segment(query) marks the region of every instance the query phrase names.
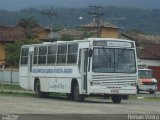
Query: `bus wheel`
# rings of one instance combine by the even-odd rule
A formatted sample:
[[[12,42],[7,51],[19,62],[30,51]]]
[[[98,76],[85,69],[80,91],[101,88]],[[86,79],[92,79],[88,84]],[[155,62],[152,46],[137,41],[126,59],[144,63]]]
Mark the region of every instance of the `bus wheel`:
[[[129,99],[129,95],[123,95],[120,97],[124,100],[128,100]]]
[[[79,93],[79,88],[78,83],[75,83],[73,90],[73,97],[75,101],[80,102],[84,101],[84,96],[80,94]]]
[[[66,95],[68,99],[72,100],[73,98],[73,94],[71,93],[67,93]]]
[[[121,101],[121,96],[119,95],[113,95],[112,98],[112,102],[115,103],[120,103]]]
[[[141,93],[140,92],[138,84],[137,87],[137,94]]]
[[[154,91],[150,91],[150,94],[154,94],[156,92]]]
[[[50,94],[48,93],[41,92],[40,81],[38,79],[35,84],[35,91],[38,97],[41,98],[46,97]]]

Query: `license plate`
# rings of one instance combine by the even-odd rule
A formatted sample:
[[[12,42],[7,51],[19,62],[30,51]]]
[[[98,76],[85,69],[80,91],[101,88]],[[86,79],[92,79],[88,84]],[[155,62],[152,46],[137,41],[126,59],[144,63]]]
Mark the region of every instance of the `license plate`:
[[[113,89],[112,88],[111,93],[118,94],[119,92],[119,90],[117,89]]]

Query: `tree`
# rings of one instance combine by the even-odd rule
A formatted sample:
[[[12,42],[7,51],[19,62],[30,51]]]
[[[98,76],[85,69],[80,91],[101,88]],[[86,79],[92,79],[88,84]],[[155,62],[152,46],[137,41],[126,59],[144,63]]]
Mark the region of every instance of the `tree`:
[[[20,19],[17,23],[17,26],[24,28],[27,39],[32,39],[33,37],[33,30],[32,29],[36,27],[39,27],[40,26],[36,20],[32,17],[27,17],[29,18],[24,18]]]
[[[64,41],[71,41],[75,38],[73,36],[68,34],[65,34],[61,36],[61,40]]]
[[[5,49],[7,57],[6,55],[6,63],[9,65],[16,67],[18,67],[19,63],[20,56],[21,46],[24,45],[38,43],[38,41],[34,40],[35,41],[31,40],[30,40],[26,39],[28,40],[17,41],[14,43],[13,44],[9,43],[5,45]]]

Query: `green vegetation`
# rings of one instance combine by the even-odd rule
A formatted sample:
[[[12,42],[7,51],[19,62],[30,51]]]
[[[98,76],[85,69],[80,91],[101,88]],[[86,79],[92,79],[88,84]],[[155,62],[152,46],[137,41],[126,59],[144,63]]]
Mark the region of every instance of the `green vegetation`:
[[[61,38],[62,41],[72,41],[74,38],[72,35],[64,34]]]
[[[144,98],[144,101],[155,101],[160,102],[160,98],[158,97],[147,97],[149,98]]]
[[[18,85],[12,85],[12,86],[9,84],[3,84],[3,88],[4,90],[7,89],[8,90],[12,88],[14,90],[25,90],[23,89]],[[2,84],[0,84],[0,88],[2,91]]]
[[[0,96],[12,96],[25,97],[23,96],[28,97],[36,97],[36,94],[34,93],[20,92],[0,92]]]
[[[113,7],[109,6],[107,7],[103,7],[102,12],[106,15],[102,17],[104,18],[103,19],[119,26],[123,28],[122,30],[135,30],[142,31],[145,33],[156,34],[160,34],[160,9],[147,10],[134,8],[117,7]],[[60,7],[62,8],[57,8],[53,9],[57,12],[58,16],[59,17],[54,18],[53,22],[54,26],[59,26],[60,28],[67,27],[74,27],[78,26],[82,24],[85,24],[92,21],[92,16],[88,15],[89,8],[64,8]],[[16,11],[12,12],[10,11],[0,10],[0,21],[1,25],[10,25],[15,26],[19,20],[26,19],[31,18],[29,17],[34,17],[37,22],[41,25],[48,26],[50,25],[50,21],[49,18],[41,14],[41,10],[39,10],[31,8],[32,9],[24,9],[20,11]],[[78,19],[81,16],[83,18],[82,20]]]
[[[6,60],[7,64],[13,66],[17,67],[19,63],[20,56],[21,46],[24,45],[37,43],[39,42],[35,40],[31,40],[27,39],[27,40],[16,41],[15,43],[9,43],[5,45],[5,49],[7,54],[6,53],[7,57]]]
[[[40,26],[36,20],[35,21],[34,17],[29,17],[27,18],[23,18],[19,20],[18,21],[16,25],[17,26],[21,27],[25,29],[25,34],[28,40],[29,39],[33,39],[34,37],[33,30],[32,29],[36,27],[39,27]]]
[[[33,91],[29,91],[25,90],[18,85],[15,85],[11,84],[13,85],[9,84],[0,84],[0,96],[31,96],[36,97],[36,95]]]

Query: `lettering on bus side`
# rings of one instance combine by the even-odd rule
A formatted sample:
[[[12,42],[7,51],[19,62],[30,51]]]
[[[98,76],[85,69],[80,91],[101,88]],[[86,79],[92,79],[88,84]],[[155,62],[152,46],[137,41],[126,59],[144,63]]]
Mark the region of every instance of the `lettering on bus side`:
[[[49,88],[60,89],[65,89],[65,85],[61,84],[63,83],[59,83],[57,84],[51,84],[50,83]]]
[[[54,69],[32,69],[32,73],[64,73],[69,74],[73,72],[74,71],[70,68],[63,68],[65,69],[61,68],[56,68]]]

